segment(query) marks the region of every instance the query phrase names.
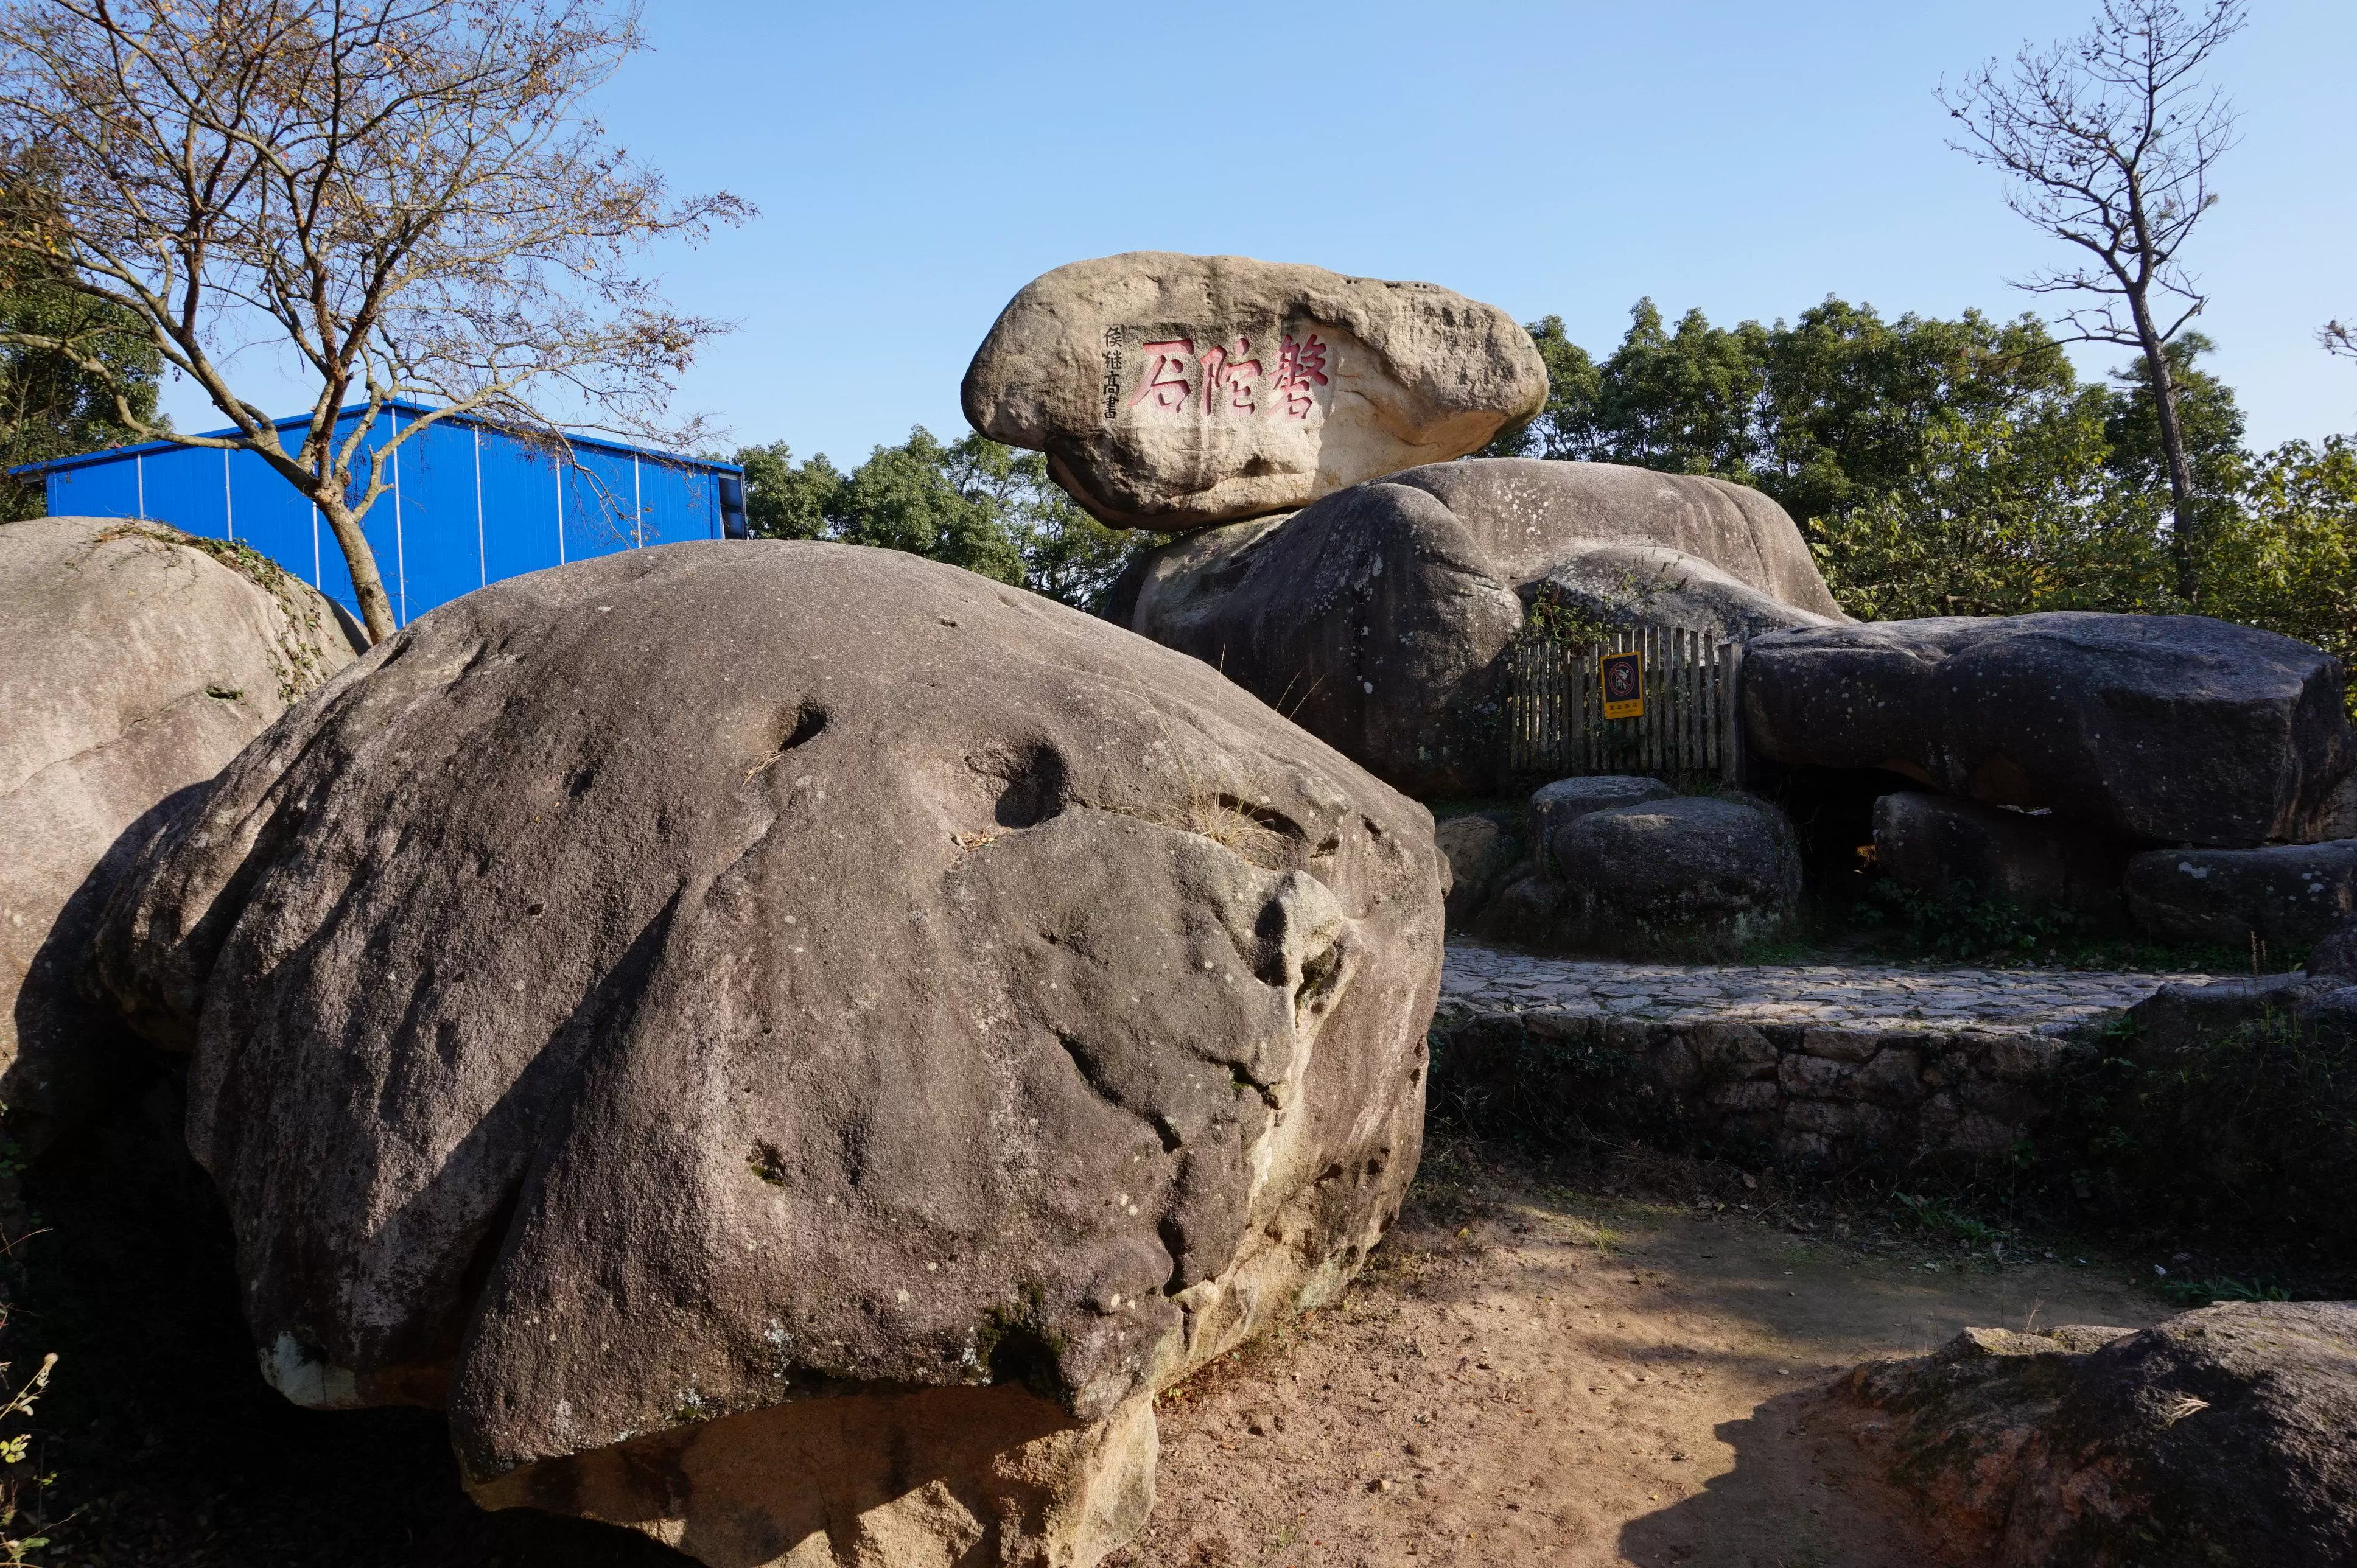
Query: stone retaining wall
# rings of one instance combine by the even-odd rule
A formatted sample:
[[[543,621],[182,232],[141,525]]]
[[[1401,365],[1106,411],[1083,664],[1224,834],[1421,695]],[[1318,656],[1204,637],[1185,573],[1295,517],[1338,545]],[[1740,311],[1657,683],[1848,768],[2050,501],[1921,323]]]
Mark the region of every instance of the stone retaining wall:
[[[1634,1138],[1661,1146],[1824,1171],[1973,1165],[2007,1157],[2028,1145],[2048,1116],[2057,1073],[2095,1056],[2082,1031],[1878,1029],[1695,1020],[1648,1022],[1570,1012],[1496,1012],[1445,1004],[1432,1027],[1435,1107],[1481,1129],[1556,1139]]]

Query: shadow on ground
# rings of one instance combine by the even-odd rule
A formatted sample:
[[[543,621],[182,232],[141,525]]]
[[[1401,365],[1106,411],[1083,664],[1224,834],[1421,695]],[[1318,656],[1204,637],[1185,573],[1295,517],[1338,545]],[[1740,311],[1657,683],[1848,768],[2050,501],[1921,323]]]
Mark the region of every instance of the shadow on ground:
[[[1776,1396],[1760,1404],[1748,1417],[1718,1423],[1713,1434],[1735,1453],[1733,1467],[1708,1479],[1698,1493],[1625,1524],[1617,1541],[1621,1558],[1633,1564],[1695,1564],[1711,1568],[1918,1568],[1941,1559],[1929,1555],[1920,1525],[1905,1517],[1904,1504],[1836,1452],[1813,1440],[1809,1417],[1822,1408],[1822,1391],[1807,1390]]]
[[[175,1064],[138,1046],[107,1044],[124,1097],[106,1121],[50,1154],[25,1183],[37,1234],[15,1248],[24,1276],[11,1316],[9,1356],[21,1375],[46,1350],[60,1355],[50,1394],[38,1407],[38,1468],[56,1477],[44,1508],[50,1541],[34,1559],[55,1568],[679,1568],[692,1561],[630,1531],[523,1510],[483,1513],[462,1492],[441,1417],[417,1409],[313,1412],[289,1404],[261,1380],[237,1302],[227,1219],[209,1183],[186,1154],[180,1136],[182,1101]]]

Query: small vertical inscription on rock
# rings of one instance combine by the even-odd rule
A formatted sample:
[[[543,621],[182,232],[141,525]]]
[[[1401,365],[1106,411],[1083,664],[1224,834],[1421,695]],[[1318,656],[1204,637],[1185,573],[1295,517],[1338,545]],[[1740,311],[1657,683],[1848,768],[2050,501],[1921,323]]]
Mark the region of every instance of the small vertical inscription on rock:
[[[1104,366],[1103,381],[1103,392],[1105,418],[1110,423],[1118,413],[1123,381],[1124,349],[1126,339],[1126,328],[1116,325],[1104,329]]]

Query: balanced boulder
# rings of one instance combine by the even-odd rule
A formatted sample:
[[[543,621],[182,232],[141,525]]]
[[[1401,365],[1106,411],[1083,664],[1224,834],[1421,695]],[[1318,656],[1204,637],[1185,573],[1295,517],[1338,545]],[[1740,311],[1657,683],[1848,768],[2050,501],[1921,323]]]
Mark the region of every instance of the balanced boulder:
[[[1429,815],[1197,663],[1046,600],[909,555],[815,542],[650,548],[503,582],[421,618],[238,760],[184,828],[151,847],[108,909],[99,975],[155,1038],[192,1047],[188,1136],[235,1227],[247,1317],[267,1376],[299,1402],[443,1404],[473,1495],[635,1525],[714,1563],[1090,1562],[1140,1525],[1151,1496],[1154,1391],[1272,1321],[1338,1292],[1389,1224],[1416,1162],[1443,913]]]
[[[2123,838],[2237,847],[2312,836],[2357,760],[2357,742],[2342,707],[2343,672],[2336,659],[2276,633],[2201,618],[2061,612],[1997,618],[1949,618],[1769,632],[1748,645],[1741,688],[1748,746],[1774,762],[1839,768],[1884,768],[1987,804],[2044,810]]]
[[[2040,816],[1919,791],[1900,791],[1880,797],[1875,803],[1873,839],[1878,865],[1901,883],[1938,897],[2004,901],[2032,910],[2056,908],[2097,918],[2118,916],[2126,852],[2120,843],[2081,823],[2047,813]]]
[[[2007,1568],[2204,1568],[2216,1564],[2337,1564],[2357,1562],[2357,1303],[2232,1303],[2188,1312],[2146,1330],[2072,1326],[2035,1333],[1969,1328],[1931,1357],[1870,1363],[1850,1373],[1832,1391],[1827,1411],[1916,1502],[1955,1560]]]
[[[976,430],[1001,442],[1046,451],[1053,478],[1103,522],[1173,532],[1301,507],[1327,493],[1416,464],[1444,461],[1479,449],[1503,425],[1536,413],[1547,394],[1547,371],[1528,335],[1507,314],[1436,285],[1350,277],[1306,265],[1161,252],[1133,252],[1058,267],[1025,286],[1004,309],[974,359],[963,384],[963,411]]]
[[[74,985],[90,932],[139,825],[179,807],[264,727],[354,654],[326,599],[257,555],[148,522],[47,517],[0,527],[0,1100],[47,1134],[87,1108],[92,1066],[73,1047],[91,1024]]]
[[[2211,944],[2238,951],[2254,940],[2281,949],[2314,943],[2357,913],[2357,839],[2318,843],[2274,845],[2244,850],[2166,849],[2137,854],[2126,863],[2126,888],[2129,911],[2140,928],[2166,940]]]
[[[1147,636],[1204,660],[1396,786],[1425,793],[1485,793],[1498,783],[1505,650],[1523,627],[1526,603],[1555,571],[1598,549],[1618,564],[1595,582],[1609,589],[1623,567],[1656,575],[1631,578],[1620,622],[1646,624],[1648,597],[1669,593],[1680,607],[1662,624],[1741,625],[1756,612],[1777,625],[1818,626],[1839,615],[1792,521],[1758,491],[1719,481],[1603,464],[1482,459],[1418,467],[1337,493],[1286,519],[1252,521],[1190,537],[1141,557],[1119,586],[1108,613]],[[1687,584],[1665,551],[1710,567],[1718,599]]]

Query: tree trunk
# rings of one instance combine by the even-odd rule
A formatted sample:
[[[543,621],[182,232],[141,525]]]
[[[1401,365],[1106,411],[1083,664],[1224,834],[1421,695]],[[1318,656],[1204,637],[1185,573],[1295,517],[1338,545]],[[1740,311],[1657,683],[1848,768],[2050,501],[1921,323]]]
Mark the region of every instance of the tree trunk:
[[[397,628],[393,613],[371,547],[362,530],[361,521],[343,501],[339,491],[333,499],[313,498],[335,535],[353,584],[364,627],[371,645],[392,636]]]
[[[2172,496],[2173,540],[2178,594],[2190,610],[2199,610],[2201,593],[2201,565],[2194,480],[2185,446],[2172,369],[2164,345],[2148,316],[2141,294],[2132,297],[2131,304],[2147,367]]]

